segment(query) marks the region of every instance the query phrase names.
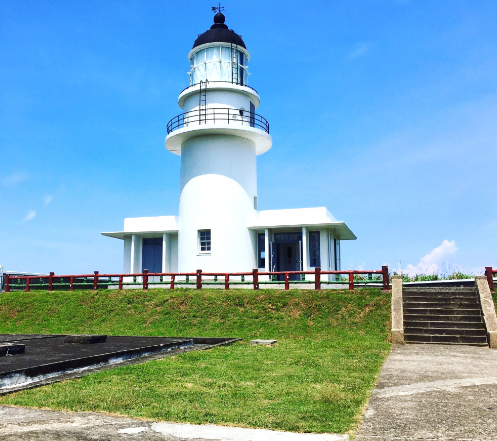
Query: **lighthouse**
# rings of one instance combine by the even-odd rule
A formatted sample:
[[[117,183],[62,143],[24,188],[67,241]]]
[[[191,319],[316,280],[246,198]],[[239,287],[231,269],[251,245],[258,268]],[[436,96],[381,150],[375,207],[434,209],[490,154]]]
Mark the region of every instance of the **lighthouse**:
[[[355,240],[356,236],[343,221],[339,221],[324,207],[275,210],[258,210],[258,199],[256,158],[269,150],[272,146],[269,121],[259,112],[260,94],[248,83],[250,54],[241,36],[227,26],[222,8],[218,6],[211,28],[198,36],[188,54],[189,68],[189,82],[177,98],[181,113],[171,118],[166,127],[165,147],[168,151],[181,157],[179,215],[132,218],[125,218],[123,231],[106,232],[102,235],[124,240],[123,273],[137,274],[146,269],[152,273],[190,273],[200,269],[207,273],[220,273],[247,272],[256,269],[267,272],[280,271],[308,271],[318,267],[324,270],[341,270],[341,241]],[[292,279],[299,279],[301,275],[292,275]]]
[[[178,268],[181,273],[199,268],[212,272],[222,267],[225,271],[245,271],[256,267],[256,233],[247,227],[257,211],[257,179],[256,156],[265,153],[272,145],[268,121],[256,112],[259,106],[260,98],[256,90],[248,86],[248,66],[250,55],[242,38],[225,24],[225,15],[218,9],[211,28],[197,37],[188,56],[190,64],[190,86],[180,93],[178,103],[183,112],[168,122],[165,146],[171,152],[181,156],[179,217],[178,234]]]

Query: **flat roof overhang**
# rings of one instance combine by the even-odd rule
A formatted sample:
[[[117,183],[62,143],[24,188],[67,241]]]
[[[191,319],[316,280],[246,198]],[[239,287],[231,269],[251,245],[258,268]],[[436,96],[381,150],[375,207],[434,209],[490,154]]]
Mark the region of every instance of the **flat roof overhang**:
[[[270,229],[274,230],[278,229],[301,228],[305,227],[308,228],[325,228],[331,230],[334,234],[335,237],[341,240],[356,240],[357,238],[355,235],[345,223],[346,222],[334,222],[330,223],[319,223],[311,224],[307,223],[283,224],[262,224],[250,225],[248,228],[251,230],[255,230]]]
[[[120,239],[134,235],[142,236],[146,236],[147,238],[160,237],[164,234],[177,234],[179,230],[174,230],[152,231],[132,231],[110,232],[102,232],[101,234],[104,236]]]

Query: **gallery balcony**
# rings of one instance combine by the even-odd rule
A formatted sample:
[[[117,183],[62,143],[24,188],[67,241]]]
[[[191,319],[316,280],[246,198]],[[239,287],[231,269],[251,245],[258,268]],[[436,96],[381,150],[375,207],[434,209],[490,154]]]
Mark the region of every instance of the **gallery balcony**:
[[[170,151],[177,154],[181,154],[181,145],[185,140],[195,136],[200,136],[210,134],[224,134],[244,137],[253,140],[256,145],[256,150],[258,155],[263,153],[271,147],[272,141],[269,131],[269,122],[263,117],[255,113],[242,109],[223,107],[202,107],[180,114],[171,119],[167,124],[166,148]]]

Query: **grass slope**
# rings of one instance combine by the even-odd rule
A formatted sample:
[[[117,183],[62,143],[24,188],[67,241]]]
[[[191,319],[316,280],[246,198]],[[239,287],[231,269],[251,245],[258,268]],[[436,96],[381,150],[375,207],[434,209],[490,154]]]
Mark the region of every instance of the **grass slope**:
[[[227,336],[242,337],[245,342],[201,352],[194,352],[137,365],[121,367],[73,380],[0,397],[0,403],[76,411],[101,411],[168,421],[221,424],[305,432],[328,432],[343,433],[353,430],[389,348],[388,335],[390,296],[377,290],[333,291],[270,290],[255,292],[247,290],[154,290],[147,291],[97,291],[9,293],[0,296],[0,333],[104,333],[118,335]],[[248,341],[255,338],[275,338],[280,342],[274,347],[251,346]]]

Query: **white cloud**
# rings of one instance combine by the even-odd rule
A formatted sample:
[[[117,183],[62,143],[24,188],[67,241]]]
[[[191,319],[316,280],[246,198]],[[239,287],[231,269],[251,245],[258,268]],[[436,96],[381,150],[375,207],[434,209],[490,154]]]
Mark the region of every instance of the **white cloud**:
[[[5,177],[2,181],[3,185],[9,187],[13,186],[17,184],[27,180],[28,179],[28,175],[24,173],[15,173]]]
[[[372,43],[368,42],[359,42],[356,47],[349,55],[349,57],[351,60],[359,57],[364,55],[371,49],[372,45]]]
[[[33,219],[36,215],[36,211],[32,210],[30,211],[29,211],[23,220],[24,221],[29,221]]]
[[[48,206],[46,205],[50,204],[54,197],[53,195],[45,195],[43,198],[43,202],[44,206]]]
[[[397,271],[412,277],[418,274],[439,274],[441,268],[448,259],[452,258],[458,249],[454,240],[450,241],[444,240],[441,245],[435,248],[430,252],[421,258],[419,263],[415,265],[410,264],[404,269],[399,268]]]

